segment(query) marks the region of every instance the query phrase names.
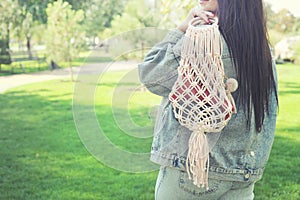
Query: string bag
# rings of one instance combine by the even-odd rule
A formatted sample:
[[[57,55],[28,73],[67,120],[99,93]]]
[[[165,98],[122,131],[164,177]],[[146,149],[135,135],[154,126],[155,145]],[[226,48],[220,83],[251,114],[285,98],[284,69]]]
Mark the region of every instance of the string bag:
[[[207,25],[201,24],[199,25],[196,19],[191,21],[185,34],[181,50],[181,56],[180,65],[178,68],[178,77],[169,95],[169,99],[173,107],[174,114],[181,125],[186,127],[191,131],[191,135],[189,139],[189,143],[188,152],[186,160],[186,168],[189,178],[192,179],[194,184],[199,187],[206,187],[208,190],[209,152],[209,145],[206,136],[208,134],[219,133],[226,126],[232,115],[236,110],[235,103],[231,93],[237,89],[238,85],[237,81],[233,78],[227,79],[225,77],[222,59],[222,42],[218,24],[218,20],[216,17],[212,24]]]

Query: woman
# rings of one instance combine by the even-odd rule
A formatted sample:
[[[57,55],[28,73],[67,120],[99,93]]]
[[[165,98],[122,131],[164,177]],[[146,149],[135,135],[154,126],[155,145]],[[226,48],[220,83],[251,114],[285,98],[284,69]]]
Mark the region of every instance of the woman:
[[[200,199],[253,199],[254,184],[261,178],[269,156],[274,137],[278,102],[277,97],[277,84],[275,66],[270,50],[268,41],[262,0],[200,0],[200,7],[192,9],[185,20],[174,30],[170,31],[163,41],[153,47],[139,67],[141,82],[153,93],[162,96],[162,101],[158,111],[151,154],[151,160],[161,166],[156,184],[155,195],[155,200]],[[214,17],[218,17],[219,25],[219,30],[222,36],[223,44],[222,60],[226,77],[238,79],[239,87],[233,94],[237,109],[237,113],[233,115],[230,121],[218,136],[210,139],[211,148],[209,155],[209,189],[196,187],[188,177],[186,170],[186,161],[188,141],[191,133],[188,129],[180,125],[173,112],[168,96],[178,76],[177,69],[181,56],[181,48],[184,35],[188,27],[188,23],[193,19],[201,20],[209,24]]]

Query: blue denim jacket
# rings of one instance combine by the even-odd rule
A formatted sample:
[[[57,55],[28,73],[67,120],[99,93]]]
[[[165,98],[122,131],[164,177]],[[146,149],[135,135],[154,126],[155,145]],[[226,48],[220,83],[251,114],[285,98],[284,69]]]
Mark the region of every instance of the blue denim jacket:
[[[151,161],[163,166],[168,166],[184,170],[188,146],[188,142],[191,132],[186,128],[180,125],[174,115],[172,106],[167,98],[177,78],[177,68],[179,65],[181,49],[184,33],[178,30],[171,30],[164,39],[164,40],[153,47],[139,66],[139,73],[141,82],[146,86],[149,91],[162,97],[161,103],[158,109],[156,122],[154,130],[154,135],[151,153]],[[254,182],[260,179],[270,154],[275,132],[277,109],[277,103],[275,94],[273,93],[270,101],[269,115],[266,115],[261,133],[256,132],[253,111],[252,114],[252,120],[250,129],[247,127],[246,116],[241,106],[236,102],[238,111],[232,117],[227,126],[223,129],[221,133],[206,133],[211,147],[209,158],[209,178],[226,180],[231,181],[246,181]],[[223,53],[222,58],[224,66],[225,74],[228,78],[236,78],[234,67],[226,44],[223,39]],[[233,96],[237,102],[236,94],[233,92]],[[276,78],[275,63],[274,65],[274,74]]]

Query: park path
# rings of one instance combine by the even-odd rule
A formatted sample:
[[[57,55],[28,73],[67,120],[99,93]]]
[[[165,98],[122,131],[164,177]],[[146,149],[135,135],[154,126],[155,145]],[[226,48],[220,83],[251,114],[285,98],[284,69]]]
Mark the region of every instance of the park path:
[[[70,69],[67,68],[63,69],[59,69],[51,71],[45,71],[27,74],[21,74],[5,76],[0,77],[0,93],[3,93],[9,89],[20,86],[28,84],[40,82],[57,79],[64,79],[70,76],[69,74],[69,70]],[[136,61],[117,61],[119,62],[105,63],[97,63],[89,64],[95,66],[98,68],[107,68],[108,71],[116,71],[120,70],[137,68],[138,62]],[[75,76],[80,72],[80,67],[73,67],[73,72]],[[88,72],[91,73],[95,73],[92,71]]]

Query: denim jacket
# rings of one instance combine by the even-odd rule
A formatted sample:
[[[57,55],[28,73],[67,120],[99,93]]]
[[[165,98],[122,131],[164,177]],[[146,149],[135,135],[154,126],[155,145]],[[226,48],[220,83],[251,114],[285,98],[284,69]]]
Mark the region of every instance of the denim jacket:
[[[141,81],[149,91],[162,97],[161,103],[158,109],[151,152],[151,161],[163,166],[167,166],[176,168],[180,170],[185,170],[185,164],[187,153],[189,139],[191,131],[180,125],[174,115],[172,106],[168,100],[168,96],[177,78],[177,68],[179,65],[182,44],[184,33],[178,30],[171,30],[163,40],[152,48],[145,58],[143,62],[139,64],[139,75]],[[231,181],[254,182],[260,179],[270,154],[271,149],[274,138],[276,124],[277,104],[275,93],[273,91],[270,101],[269,115],[266,115],[261,132],[257,132],[255,128],[254,115],[252,111],[251,127],[247,127],[246,114],[236,101],[238,112],[233,114],[231,119],[221,133],[206,133],[211,148],[209,156],[209,178],[225,180]],[[225,42],[222,37],[223,43],[223,52],[222,57],[225,74],[228,78],[236,78],[234,66]],[[236,91],[232,97],[237,101]],[[275,63],[274,66],[274,74],[276,78]]]

